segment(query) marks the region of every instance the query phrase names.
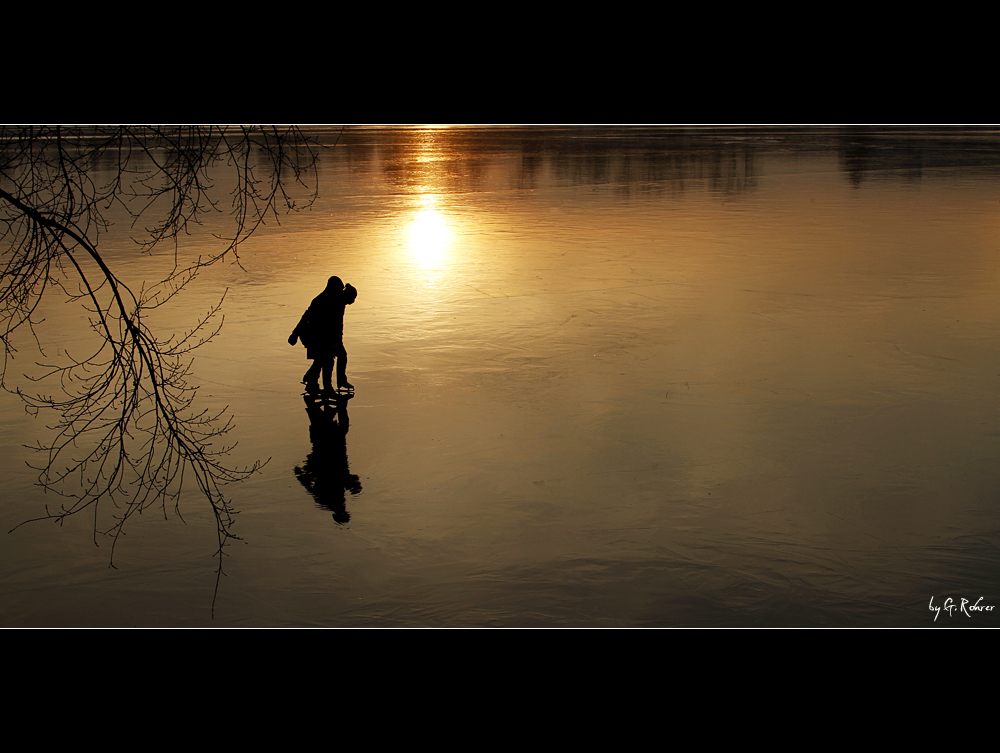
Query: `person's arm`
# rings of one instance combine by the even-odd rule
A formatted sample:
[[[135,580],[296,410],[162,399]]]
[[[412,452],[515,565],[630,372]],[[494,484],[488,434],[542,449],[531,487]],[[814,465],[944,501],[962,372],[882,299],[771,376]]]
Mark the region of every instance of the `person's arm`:
[[[308,309],[303,315],[288,339],[289,344],[293,346],[295,345],[300,336],[300,330],[304,331],[307,325],[307,321],[309,313]]]

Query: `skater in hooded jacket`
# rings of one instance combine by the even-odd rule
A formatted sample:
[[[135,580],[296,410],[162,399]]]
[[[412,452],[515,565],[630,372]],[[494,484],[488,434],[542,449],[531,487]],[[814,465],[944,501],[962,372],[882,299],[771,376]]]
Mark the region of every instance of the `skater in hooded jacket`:
[[[343,326],[345,307],[356,301],[357,291],[351,284],[344,285],[339,277],[329,277],[327,287],[313,300],[288,339],[289,344],[294,345],[300,338],[307,349],[307,358],[314,361],[302,380],[308,392],[319,391],[318,379],[322,372],[324,389],[332,393],[333,389],[331,382],[334,363],[336,358],[337,390],[353,391],[353,387],[346,379],[347,354],[343,342]]]

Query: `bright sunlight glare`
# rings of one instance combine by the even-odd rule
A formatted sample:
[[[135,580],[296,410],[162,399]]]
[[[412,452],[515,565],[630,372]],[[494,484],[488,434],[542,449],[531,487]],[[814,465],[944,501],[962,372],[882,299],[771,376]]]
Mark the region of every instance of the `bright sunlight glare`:
[[[409,245],[414,261],[424,267],[433,267],[440,263],[445,257],[451,237],[444,215],[431,205],[427,205],[417,212],[408,228]]]

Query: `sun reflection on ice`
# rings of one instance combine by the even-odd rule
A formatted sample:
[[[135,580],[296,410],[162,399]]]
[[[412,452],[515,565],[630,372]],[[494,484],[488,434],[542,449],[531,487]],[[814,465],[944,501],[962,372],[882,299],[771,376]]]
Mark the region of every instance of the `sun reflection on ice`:
[[[438,267],[446,258],[452,235],[444,214],[436,208],[436,196],[421,196],[422,207],[418,210],[407,228],[408,244],[413,260],[423,268],[428,269]]]

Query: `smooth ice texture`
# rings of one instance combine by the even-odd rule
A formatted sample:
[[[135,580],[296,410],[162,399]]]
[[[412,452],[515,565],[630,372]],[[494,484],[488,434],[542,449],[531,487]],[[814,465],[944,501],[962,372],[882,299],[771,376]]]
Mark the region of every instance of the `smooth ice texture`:
[[[350,129],[322,157],[317,205],[265,228],[242,249],[242,266],[213,267],[157,323],[181,330],[228,288],[222,334],[195,354],[202,407],[229,407],[236,420],[234,462],[272,458],[258,477],[228,490],[240,511],[213,617],[215,526],[193,489],[181,500],[183,516],[147,514],[130,525],[109,570],[107,546],[93,546],[90,519],[22,527],[4,536],[0,618],[4,625],[264,626],[1000,626],[996,612],[933,617],[929,599],[1000,603],[998,390],[1000,386],[1000,140],[992,133],[610,129]],[[300,484],[301,468],[314,449],[299,380],[310,363],[285,341],[305,307],[334,273],[360,291],[344,320],[353,397],[345,450],[356,488],[345,491],[341,523]],[[24,416],[15,396],[2,396],[5,531],[55,501],[33,488],[24,445],[45,436],[44,420]],[[105,255],[129,280],[155,274],[158,261],[138,257],[123,236],[110,235]],[[55,298],[48,305],[53,344],[79,313]],[[342,466],[343,444],[316,454],[312,465]],[[210,227],[180,248],[192,256],[211,247]],[[36,359],[26,341],[14,369]]]

